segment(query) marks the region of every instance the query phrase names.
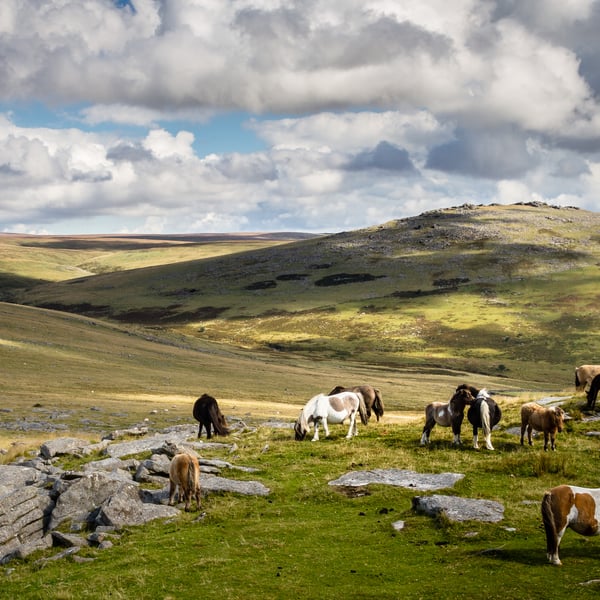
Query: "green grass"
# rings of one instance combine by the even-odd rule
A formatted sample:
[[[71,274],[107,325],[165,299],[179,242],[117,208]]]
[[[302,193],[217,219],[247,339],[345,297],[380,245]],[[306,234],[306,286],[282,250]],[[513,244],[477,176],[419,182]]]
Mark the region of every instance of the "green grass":
[[[600,355],[598,284],[598,215],[570,209],[517,206],[451,209],[356,232],[243,252],[240,245],[195,248],[206,253],[192,257],[192,247],[161,240],[45,239],[34,245],[11,244],[0,260],[0,280],[8,298],[40,306],[50,304],[88,316],[0,302],[0,346],[2,403],[0,448],[8,450],[4,463],[55,436],[76,434],[96,441],[106,431],[145,423],[152,430],[190,421],[193,401],[205,391],[215,396],[226,413],[256,426],[270,418],[292,421],[310,396],[340,384],[370,383],[382,389],[386,412],[383,421],[360,428],[359,438],[344,440],[345,429],[334,426],[331,440],[295,443],[291,431],[261,427],[254,433],[235,436],[236,453],[221,458],[260,469],[257,474],[232,473],[232,477],[258,479],[273,490],[266,499],[217,494],[205,499],[206,518],[196,521],[196,514],[125,530],[112,549],[82,551],[95,562],[79,564],[69,559],[37,563],[53,549],[0,568],[0,598],[287,598],[297,596],[331,598],[468,598],[497,599],[598,597],[597,570],[600,542],[567,532],[561,547],[562,569],[547,565],[539,502],[545,489],[564,482],[597,488],[598,438],[585,435],[595,425],[581,422],[583,396],[574,396],[567,406],[573,419],[558,437],[558,451],[544,454],[540,440],[530,449],[505,429],[518,425],[519,404],[547,395],[573,395],[573,367]],[[499,524],[452,523],[415,514],[410,507],[415,490],[370,485],[366,494],[353,498],[326,484],[349,470],[393,467],[428,472],[458,471],[466,476],[452,489],[439,492],[499,501],[505,505],[505,519]],[[435,427],[430,447],[419,447],[424,405],[433,400],[447,400],[456,385],[465,381],[497,391],[503,410],[502,430],[493,433],[494,452],[451,447],[451,431]],[[316,282],[341,273],[371,274],[372,281],[325,287]],[[37,420],[67,428],[48,434],[5,427],[21,420]],[[275,287],[247,290],[248,285],[275,280]],[[402,532],[391,528],[396,520],[406,521]],[[103,274],[80,279],[81,270]],[[463,439],[471,438],[465,423]]]
[[[46,563],[42,569],[36,561],[48,551],[9,565],[13,571],[2,580],[4,597],[93,598],[231,598],[235,599],[308,597],[335,598],[459,597],[478,598],[546,598],[550,588],[553,598],[581,597],[590,599],[598,594],[598,583],[585,588],[579,584],[594,579],[600,548],[596,541],[567,532],[561,548],[562,568],[546,564],[544,536],[539,511],[543,490],[566,480],[592,486],[596,480],[597,443],[584,434],[587,427],[577,422],[569,433],[559,435],[559,451],[545,454],[539,447],[521,448],[516,437],[505,432],[494,432],[495,452],[452,448],[448,430],[434,430],[430,448],[418,447],[419,425],[394,426],[382,423],[361,428],[359,437],[347,442],[341,427],[333,427],[332,438],[317,443],[293,441],[291,432],[261,428],[257,433],[240,436],[234,463],[258,467],[259,473],[243,477],[258,478],[273,490],[267,498],[248,498],[225,494],[209,496],[204,502],[205,518],[197,522],[194,511],[168,523],[155,522],[143,527],[127,529],[113,548],[103,551],[88,548],[82,554],[96,559],[93,563],[77,564],[68,559]],[[505,505],[505,519],[498,524],[456,523],[416,514],[411,509],[412,497],[425,493],[382,485],[368,487],[368,494],[352,498],[326,483],[349,470],[393,467],[428,472],[452,471],[466,474],[454,489],[437,492],[499,501]],[[402,519],[405,529],[395,532],[391,523]],[[509,422],[517,409],[507,408]]]

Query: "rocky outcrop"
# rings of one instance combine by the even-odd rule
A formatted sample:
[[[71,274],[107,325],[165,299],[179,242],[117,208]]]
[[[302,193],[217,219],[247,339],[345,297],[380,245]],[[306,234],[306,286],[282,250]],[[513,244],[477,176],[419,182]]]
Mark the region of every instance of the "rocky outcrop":
[[[248,495],[268,495],[270,490],[258,481],[236,481],[222,476],[223,471],[243,470],[249,472],[255,470],[234,465],[226,461],[202,459],[198,453],[207,447],[223,449],[231,453],[236,444],[188,442],[196,433],[196,427],[180,426],[167,431],[150,435],[143,431],[133,432],[139,438],[132,441],[115,441],[120,435],[112,434],[96,445],[74,438],[57,438],[41,445],[38,456],[9,465],[0,465],[0,565],[16,557],[23,557],[38,549],[54,546],[68,547],[60,556],[70,556],[81,547],[92,545],[101,548],[111,547],[112,543],[106,536],[115,535],[123,527],[143,524],[158,518],[173,518],[179,515],[179,508],[168,506],[169,490],[168,472],[171,458],[177,452],[184,451],[197,454],[201,467],[201,486],[203,494],[227,492]],[[63,470],[56,465],[57,458],[66,454],[84,457],[98,451],[103,452],[108,457],[87,463],[78,471]],[[149,458],[138,459],[135,455],[151,452]],[[153,484],[153,489],[143,489],[147,483]],[[87,537],[80,535],[85,530]]]

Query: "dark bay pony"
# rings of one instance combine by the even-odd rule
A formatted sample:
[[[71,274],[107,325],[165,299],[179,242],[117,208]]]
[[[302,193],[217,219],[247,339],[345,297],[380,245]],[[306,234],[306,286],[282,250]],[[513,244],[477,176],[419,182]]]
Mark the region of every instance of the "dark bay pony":
[[[372,412],[376,414],[377,422],[384,413],[384,407],[382,397],[380,390],[369,385],[361,385],[359,386],[350,387],[336,386],[332,391],[328,392],[330,396],[344,391],[349,391],[359,393],[362,395],[366,406],[367,416],[370,419]]]
[[[473,427],[473,448],[479,449],[478,442],[478,429],[481,428],[484,434],[486,447],[489,450],[494,450],[491,440],[491,432],[493,428],[500,421],[502,414],[500,407],[490,396],[486,389],[481,389],[474,401],[469,408],[466,416]]]
[[[570,485],[560,485],[544,493],[541,507],[542,517],[546,534],[547,556],[550,563],[556,565],[562,565],[559,556],[559,546],[566,529],[570,528],[581,535],[592,536],[600,534],[600,489],[591,489],[578,487]]]
[[[425,409],[425,423],[422,434],[420,445],[427,445],[430,441],[430,434],[433,427],[437,424],[443,427],[451,427],[454,435],[453,444],[462,444],[460,437],[461,427],[464,417],[464,408],[474,402],[474,397],[466,387],[459,386],[448,403],[439,402],[433,402],[427,405]]]
[[[592,380],[590,387],[587,393],[587,401],[586,408],[590,410],[594,410],[599,390],[600,390],[600,374],[595,376]]]
[[[364,399],[360,393],[350,392],[342,392],[332,395],[319,394],[310,399],[301,411],[294,427],[295,437],[297,441],[303,440],[310,429],[311,424],[314,424],[314,433],[312,441],[319,441],[319,427],[322,422],[325,436],[329,436],[328,423],[340,424],[349,419],[349,429],[345,438],[349,439],[357,434],[356,418],[359,414],[362,423],[366,425],[368,421]]]
[[[226,420],[219,407],[215,398],[205,393],[199,398],[196,401],[193,408],[193,416],[199,423],[198,438],[201,437],[202,428],[204,427],[207,435],[207,439],[211,439],[211,424],[215,434],[225,436],[230,433]]]
[[[565,414],[562,408],[557,406],[551,407],[544,407],[534,402],[530,402],[522,405],[521,410],[521,435],[520,442],[523,446],[525,432],[527,429],[528,441],[529,445],[532,445],[532,430],[541,431],[544,435],[544,451],[547,451],[549,441],[553,452],[555,449],[555,444],[556,432],[563,432]]]

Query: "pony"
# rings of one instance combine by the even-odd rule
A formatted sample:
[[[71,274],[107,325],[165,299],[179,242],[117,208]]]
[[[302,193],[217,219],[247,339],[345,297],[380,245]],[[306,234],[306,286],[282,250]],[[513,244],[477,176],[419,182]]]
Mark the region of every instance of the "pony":
[[[524,434],[527,429],[528,441],[529,445],[532,446],[532,430],[542,431],[544,435],[544,451],[547,451],[549,439],[552,451],[556,449],[555,442],[556,432],[563,432],[565,412],[561,407],[544,407],[534,402],[530,402],[522,405],[521,410],[521,435],[520,444],[524,445]]]
[[[502,412],[499,406],[490,396],[486,389],[481,389],[474,401],[469,408],[466,416],[473,427],[473,449],[479,449],[478,442],[478,429],[481,428],[484,434],[486,447],[489,450],[494,450],[491,440],[491,432],[493,428],[501,420]]]
[[[215,434],[225,436],[230,433],[226,420],[219,407],[215,398],[205,393],[195,401],[193,408],[193,417],[199,422],[198,437],[200,439],[203,426],[206,431],[207,439],[211,439],[211,424]]]
[[[358,413],[363,424],[368,424],[368,418],[364,399],[360,393],[346,391],[331,395],[319,394],[310,399],[301,411],[294,427],[296,441],[302,441],[310,429],[310,425],[314,423],[314,433],[312,441],[319,441],[319,426],[322,421],[326,438],[329,434],[328,423],[340,424],[349,418],[349,430],[345,438],[349,439],[357,434],[356,418]]]
[[[350,387],[336,386],[328,395],[334,395],[346,391],[356,392],[362,394],[365,404],[368,418],[370,419],[372,412],[376,414],[377,422],[384,413],[384,407],[382,397],[380,390],[369,385],[361,385],[359,386]]]
[[[600,534],[600,489],[590,489],[568,485],[559,485],[544,493],[541,505],[541,512],[546,535],[547,558],[552,565],[562,565],[559,556],[559,546],[562,538],[567,528],[571,528],[575,532],[585,536],[592,536]]]
[[[582,365],[575,368],[575,387],[577,391],[581,390],[585,391],[588,387],[593,379],[596,375],[600,374],[600,365]]]
[[[599,390],[600,390],[600,374],[594,377],[592,381],[589,389],[587,393],[587,401],[586,408],[590,410],[594,410]]]
[[[178,492],[178,498],[179,502],[185,502],[185,511],[189,511],[192,498],[195,498],[198,511],[201,507],[200,470],[198,460],[194,455],[183,453],[179,453],[174,456],[171,462],[169,472],[170,491],[169,492],[169,505],[173,505],[176,489]]]
[[[425,409],[425,423],[422,434],[420,443],[422,446],[430,443],[430,433],[436,423],[441,426],[446,427],[451,427],[454,435],[453,444],[462,444],[460,437],[461,427],[464,417],[464,410],[466,405],[470,404],[474,401],[474,397],[466,387],[459,386],[448,403],[439,402],[433,402],[427,405]]]

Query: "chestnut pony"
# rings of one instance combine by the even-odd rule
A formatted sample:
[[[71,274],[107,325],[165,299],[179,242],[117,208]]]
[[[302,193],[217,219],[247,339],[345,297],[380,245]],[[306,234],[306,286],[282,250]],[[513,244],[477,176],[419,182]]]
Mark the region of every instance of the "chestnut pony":
[[[171,462],[169,472],[170,489],[169,496],[169,504],[173,505],[176,491],[178,491],[178,500],[185,503],[185,510],[189,512],[192,498],[196,499],[197,510],[201,509],[200,470],[198,460],[195,456],[185,453],[179,453],[174,456]]]
[[[534,402],[523,404],[521,410],[521,437],[520,442],[523,446],[525,432],[527,429],[528,441],[529,445],[532,445],[532,430],[541,431],[544,435],[544,451],[548,450],[548,443],[550,440],[551,449],[555,451],[555,438],[557,432],[562,432],[564,427],[564,418],[565,414],[562,408],[557,406],[553,407],[544,407]]]

